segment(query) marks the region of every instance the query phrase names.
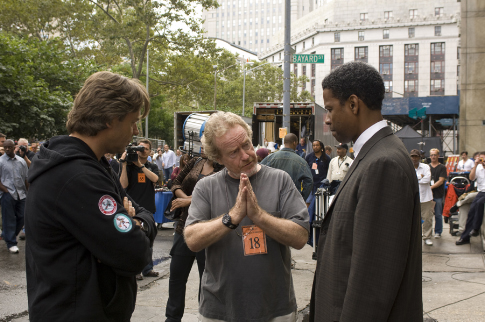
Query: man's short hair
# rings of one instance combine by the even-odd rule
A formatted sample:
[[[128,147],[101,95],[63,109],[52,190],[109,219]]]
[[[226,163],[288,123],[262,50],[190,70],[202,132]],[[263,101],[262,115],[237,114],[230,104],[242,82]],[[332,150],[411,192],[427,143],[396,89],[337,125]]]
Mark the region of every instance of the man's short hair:
[[[251,140],[253,134],[251,129],[247,123],[239,116],[233,113],[229,112],[224,112],[220,111],[211,115],[207,121],[205,127],[203,136],[201,140],[204,150],[205,155],[210,159],[216,161],[220,156],[220,152],[217,146],[215,141],[217,137],[221,137],[230,129],[238,125],[242,127],[246,132],[250,140]]]
[[[20,138],[17,143],[19,145],[23,145],[23,143],[27,143],[28,146],[28,140],[25,138]]]
[[[0,133],[0,138],[6,138],[6,135],[2,133]]]
[[[326,147],[325,145],[325,151],[329,151],[332,152],[333,148],[332,150],[332,147],[327,145]]]
[[[152,146],[150,141],[146,139],[142,139],[138,141],[137,144],[139,145],[141,143],[147,144],[149,145],[149,149],[151,149]]]
[[[296,135],[292,133],[288,133],[284,138],[285,145],[286,144],[296,144],[298,143],[298,139]]]
[[[341,105],[344,105],[347,99],[352,95],[356,95],[370,110],[381,110],[385,92],[384,82],[381,76],[377,70],[369,64],[361,62],[349,62],[337,68],[324,78],[322,82],[322,90],[328,89],[332,91],[332,95],[340,101]]]
[[[440,151],[438,150],[440,149],[435,148],[431,148],[433,149],[430,149],[430,154],[433,152],[437,152],[439,156]]]
[[[145,88],[138,79],[130,79],[120,75],[106,71],[95,73],[88,78],[74,100],[73,106],[68,115],[66,126],[68,133],[76,132],[83,135],[93,136],[97,135],[99,131],[106,129],[108,124],[116,118],[122,121],[127,114],[139,111],[143,108],[143,113],[142,118],[146,117],[150,109],[149,96]]]
[[[467,151],[463,151],[459,154],[461,155],[464,154],[468,155],[468,152]]]

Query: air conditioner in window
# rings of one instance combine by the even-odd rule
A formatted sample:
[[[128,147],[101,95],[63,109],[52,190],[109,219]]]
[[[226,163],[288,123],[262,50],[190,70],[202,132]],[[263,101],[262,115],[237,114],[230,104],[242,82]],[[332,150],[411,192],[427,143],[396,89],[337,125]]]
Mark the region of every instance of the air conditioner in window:
[[[385,75],[389,75],[389,72],[384,72],[381,74]]]
[[[385,91],[386,93],[390,93],[392,91],[390,89],[386,89]]]
[[[413,72],[412,71],[408,71],[407,74],[413,74]]]

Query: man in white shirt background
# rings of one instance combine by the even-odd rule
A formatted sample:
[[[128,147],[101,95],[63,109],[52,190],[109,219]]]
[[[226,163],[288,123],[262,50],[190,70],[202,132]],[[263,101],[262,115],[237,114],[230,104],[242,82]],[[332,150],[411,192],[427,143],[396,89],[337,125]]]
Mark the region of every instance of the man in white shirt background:
[[[430,184],[431,180],[431,172],[429,166],[420,162],[420,151],[414,148],[410,153],[411,159],[415,168],[416,173],[419,185],[420,198],[421,208],[421,216],[424,221],[422,227],[422,233],[424,241],[427,246],[433,246],[433,241],[432,243],[431,239],[433,224],[433,209],[434,205],[433,196]]]
[[[164,145],[164,151],[162,155],[162,165],[163,169],[164,181],[168,181],[170,179],[173,169],[174,166],[176,162],[176,157],[175,153],[171,150],[170,150],[168,145]]]
[[[470,237],[479,235],[480,228],[482,224],[483,220],[484,209],[485,199],[485,171],[484,167],[485,163],[485,150],[484,152],[480,152],[479,156],[475,159],[474,167],[471,169],[469,177],[472,181],[476,179],[476,184],[478,193],[471,205],[469,210],[466,224],[465,229],[462,234],[460,238],[456,243],[456,245],[470,244]]]
[[[467,172],[471,170],[474,166],[474,161],[468,158],[468,153],[467,151],[463,151],[461,154],[461,156],[462,160],[460,160],[457,166],[457,172]]]
[[[347,173],[353,161],[348,155],[347,157],[348,145],[344,143],[340,143],[339,145],[336,145],[337,151],[337,157],[335,157],[330,161],[328,173],[327,178],[329,182],[336,180],[342,181]]]

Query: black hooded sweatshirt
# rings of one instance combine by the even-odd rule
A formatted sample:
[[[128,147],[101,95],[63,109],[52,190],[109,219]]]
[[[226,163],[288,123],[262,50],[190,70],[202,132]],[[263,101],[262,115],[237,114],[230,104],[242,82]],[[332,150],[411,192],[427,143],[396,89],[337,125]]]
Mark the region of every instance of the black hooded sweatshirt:
[[[157,232],[153,215],[132,201],[136,211],[136,218],[143,222],[144,231],[131,219],[123,205],[123,198],[126,194],[104,156],[100,162],[88,145],[78,138],[66,136],[57,136],[45,143],[34,158],[28,174],[30,185],[25,212],[25,226],[28,236],[26,247],[26,268],[28,301],[30,321],[129,321],[135,307],[137,286],[135,277],[151,259],[150,249]]]

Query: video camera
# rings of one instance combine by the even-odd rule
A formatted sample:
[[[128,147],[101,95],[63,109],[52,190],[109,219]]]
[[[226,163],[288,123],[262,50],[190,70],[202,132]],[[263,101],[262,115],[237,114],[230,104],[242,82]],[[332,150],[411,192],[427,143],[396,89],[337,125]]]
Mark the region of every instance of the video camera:
[[[128,164],[132,164],[134,162],[138,161],[138,155],[137,153],[138,151],[143,152],[145,149],[145,147],[141,146],[133,146],[133,144],[131,143],[127,146],[126,151],[126,161]]]

